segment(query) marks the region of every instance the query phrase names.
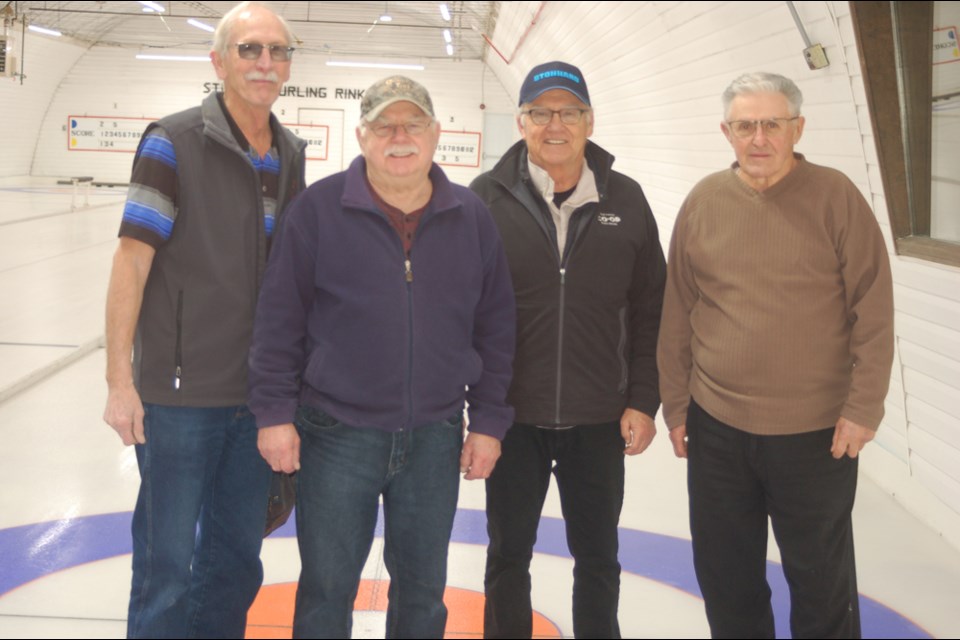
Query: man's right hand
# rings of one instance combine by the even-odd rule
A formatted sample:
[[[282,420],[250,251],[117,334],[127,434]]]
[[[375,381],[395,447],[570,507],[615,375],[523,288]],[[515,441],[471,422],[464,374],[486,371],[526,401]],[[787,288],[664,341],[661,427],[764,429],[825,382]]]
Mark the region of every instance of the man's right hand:
[[[294,473],[300,469],[300,439],[295,426],[291,423],[259,428],[258,439],[258,448],[262,456],[275,472]]]
[[[687,458],[687,449],[686,428],[685,424],[675,427],[669,431],[669,437],[673,447],[676,457],[681,458]]]
[[[113,387],[109,389],[107,402],[103,417],[104,421],[116,431],[125,446],[136,444],[142,444],[146,442],[143,423],[144,411],[140,397],[133,385],[129,384],[121,387]]]

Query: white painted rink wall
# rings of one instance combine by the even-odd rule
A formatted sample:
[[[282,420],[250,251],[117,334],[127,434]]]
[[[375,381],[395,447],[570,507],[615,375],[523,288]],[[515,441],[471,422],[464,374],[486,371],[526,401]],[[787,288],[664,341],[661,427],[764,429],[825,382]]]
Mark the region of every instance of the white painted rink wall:
[[[27,76],[22,82],[19,78],[5,77],[0,78],[0,140],[4,146],[0,155],[0,178],[31,175],[33,160],[38,148],[39,133],[49,106],[62,80],[74,64],[85,52],[84,48],[50,38],[40,37],[28,32],[24,39],[19,31],[13,34],[13,47],[9,54],[15,56],[20,64],[26,62],[21,71]]]
[[[146,122],[197,104],[216,87],[217,79],[209,62],[136,61],[133,50],[95,46],[69,70],[49,103],[39,137],[31,174],[39,176],[92,175],[98,180],[128,181],[132,156],[131,152],[89,151],[68,148],[68,118],[81,115],[86,126],[94,124],[98,116],[110,127],[119,119],[120,126],[141,130]],[[361,92],[378,79],[398,72],[327,67],[321,57],[296,53],[290,79],[273,109],[283,123],[290,125],[326,125],[327,145],[308,148],[307,182],[342,170],[360,153],[355,136]],[[406,72],[429,88],[444,131],[465,135],[475,142],[482,131],[484,111],[478,107],[484,101],[490,110],[511,111],[507,95],[493,74],[480,63],[442,60],[428,62],[426,71]],[[445,165],[445,169],[453,181],[468,182],[479,173],[476,155],[460,157],[459,166]],[[308,138],[314,135],[307,126],[296,132]]]
[[[806,130],[798,147],[811,161],[841,169],[854,181],[873,206],[890,248],[895,285],[897,351],[884,421],[875,442],[864,451],[861,468],[916,515],[960,548],[960,270],[895,255],[854,36],[847,2],[795,2],[811,42],[824,44],[831,64],[825,70],[809,71],[801,53],[805,45],[784,2],[512,2],[502,3],[493,42],[500,53],[488,53],[488,64],[514,97],[527,70],[537,63],[561,57],[584,70],[596,113],[594,140],[617,156],[617,169],[641,181],[660,226],[662,242],[667,247],[677,210],[695,181],[732,163],[733,154],[718,128],[722,116],[719,95],[733,78],[746,71],[765,70],[784,74],[796,80],[805,97]]]
[[[617,169],[641,181],[659,223],[663,245],[667,246],[676,213],[689,189],[703,176],[729,165],[734,156],[720,132],[720,93],[734,76],[749,70],[769,70],[795,78],[804,93],[807,128],[798,149],[814,162],[839,168],[851,178],[873,205],[891,250],[895,287],[897,349],[885,419],[876,441],[863,454],[861,469],[958,548],[960,540],[960,270],[895,255],[847,2],[795,2],[811,40],[823,44],[831,64],[825,70],[809,71],[801,55],[804,44],[784,2],[503,2],[492,42],[502,55],[490,50],[486,69],[478,63],[432,62],[426,72],[410,73],[430,88],[445,130],[482,132],[484,115],[512,113],[523,75],[537,63],[560,57],[581,67],[588,80],[597,118],[594,139],[617,156]],[[135,62],[132,51],[97,47],[91,50],[27,34],[24,83],[0,78],[0,135],[6,150],[0,157],[0,177],[92,175],[98,179],[127,181],[131,154],[67,151],[67,116],[80,115],[116,118],[155,118],[198,103],[204,96],[204,83],[216,81],[208,63]],[[305,55],[295,59],[290,86],[327,88],[328,98],[281,97],[276,106],[284,122],[293,124],[321,116],[341,119],[342,148],[325,160],[307,164],[312,178],[334,171],[358,153],[352,130],[359,114],[357,100],[335,98],[335,88],[363,89],[385,73],[330,69],[319,58]],[[479,171],[471,168],[447,168],[452,179],[466,183]]]

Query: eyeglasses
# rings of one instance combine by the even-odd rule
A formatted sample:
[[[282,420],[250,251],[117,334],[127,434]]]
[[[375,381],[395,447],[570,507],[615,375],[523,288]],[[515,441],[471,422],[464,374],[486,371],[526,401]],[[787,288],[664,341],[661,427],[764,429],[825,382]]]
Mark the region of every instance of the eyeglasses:
[[[754,137],[757,131],[757,127],[761,126],[766,137],[778,137],[784,135],[787,129],[787,123],[798,119],[799,115],[791,118],[774,118],[762,120],[742,120],[730,121],[726,123],[729,129],[734,136],[741,139]]]
[[[561,123],[568,125],[574,125],[579,123],[584,113],[590,112],[590,109],[571,107],[566,107],[558,110],[554,110],[545,108],[533,108],[522,111],[522,114],[529,116],[533,123],[539,126],[548,125],[551,121],[554,114],[559,114]]]
[[[258,43],[236,43],[239,57],[246,60],[258,60],[260,57],[264,48],[268,49],[271,60],[278,62],[283,62],[290,61],[295,50],[294,47],[276,44],[266,45]]]
[[[376,121],[371,123],[365,123],[365,127],[372,132],[376,137],[383,138],[391,137],[396,135],[398,129],[402,129],[410,136],[418,136],[424,133],[433,121],[431,120],[414,120],[404,123],[399,123],[393,124],[380,121]]]

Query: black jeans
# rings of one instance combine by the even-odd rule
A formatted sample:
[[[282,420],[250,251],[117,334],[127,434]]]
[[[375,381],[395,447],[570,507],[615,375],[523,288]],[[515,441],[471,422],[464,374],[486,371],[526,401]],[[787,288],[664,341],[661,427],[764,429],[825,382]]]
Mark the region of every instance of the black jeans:
[[[706,606],[707,616],[713,638],[775,638],[770,592],[766,577],[767,519],[769,515],[792,599],[790,625],[793,638],[860,638],[860,624],[851,517],[857,482],[857,460],[846,457],[835,461],[830,452],[834,428],[787,436],[758,436],[724,425],[691,401],[687,419],[690,517],[695,569]]]
[[[529,571],[539,521],[552,471],[557,480],[569,549],[574,560],[573,617],[575,637],[620,638],[617,618],[620,573],[617,530],[624,492],[624,443],[618,422],[555,430],[520,424],[513,425],[502,443],[502,455],[486,485],[489,543],[485,579],[484,636],[488,638],[530,638],[532,633],[531,581]]]

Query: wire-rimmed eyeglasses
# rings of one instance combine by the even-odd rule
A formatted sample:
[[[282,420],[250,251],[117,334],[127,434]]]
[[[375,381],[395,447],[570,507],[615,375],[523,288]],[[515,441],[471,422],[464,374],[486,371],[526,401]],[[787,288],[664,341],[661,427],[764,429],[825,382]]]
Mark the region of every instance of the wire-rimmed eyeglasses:
[[[787,123],[798,119],[799,115],[789,118],[773,118],[761,120],[736,120],[726,122],[728,128],[733,135],[738,138],[751,138],[756,135],[758,126],[762,127],[763,132],[765,137],[777,137],[783,135],[787,129]]]
[[[548,125],[551,121],[554,114],[559,114],[561,123],[568,125],[574,125],[579,123],[584,113],[590,112],[589,108],[567,107],[556,110],[538,107],[523,110],[521,114],[529,116],[533,123],[539,126]]]
[[[373,133],[376,137],[383,138],[391,137],[397,134],[398,129],[402,129],[410,136],[418,136],[424,133],[433,121],[424,119],[418,119],[409,121],[405,123],[389,123],[381,121],[375,121],[363,124],[365,127]]]

